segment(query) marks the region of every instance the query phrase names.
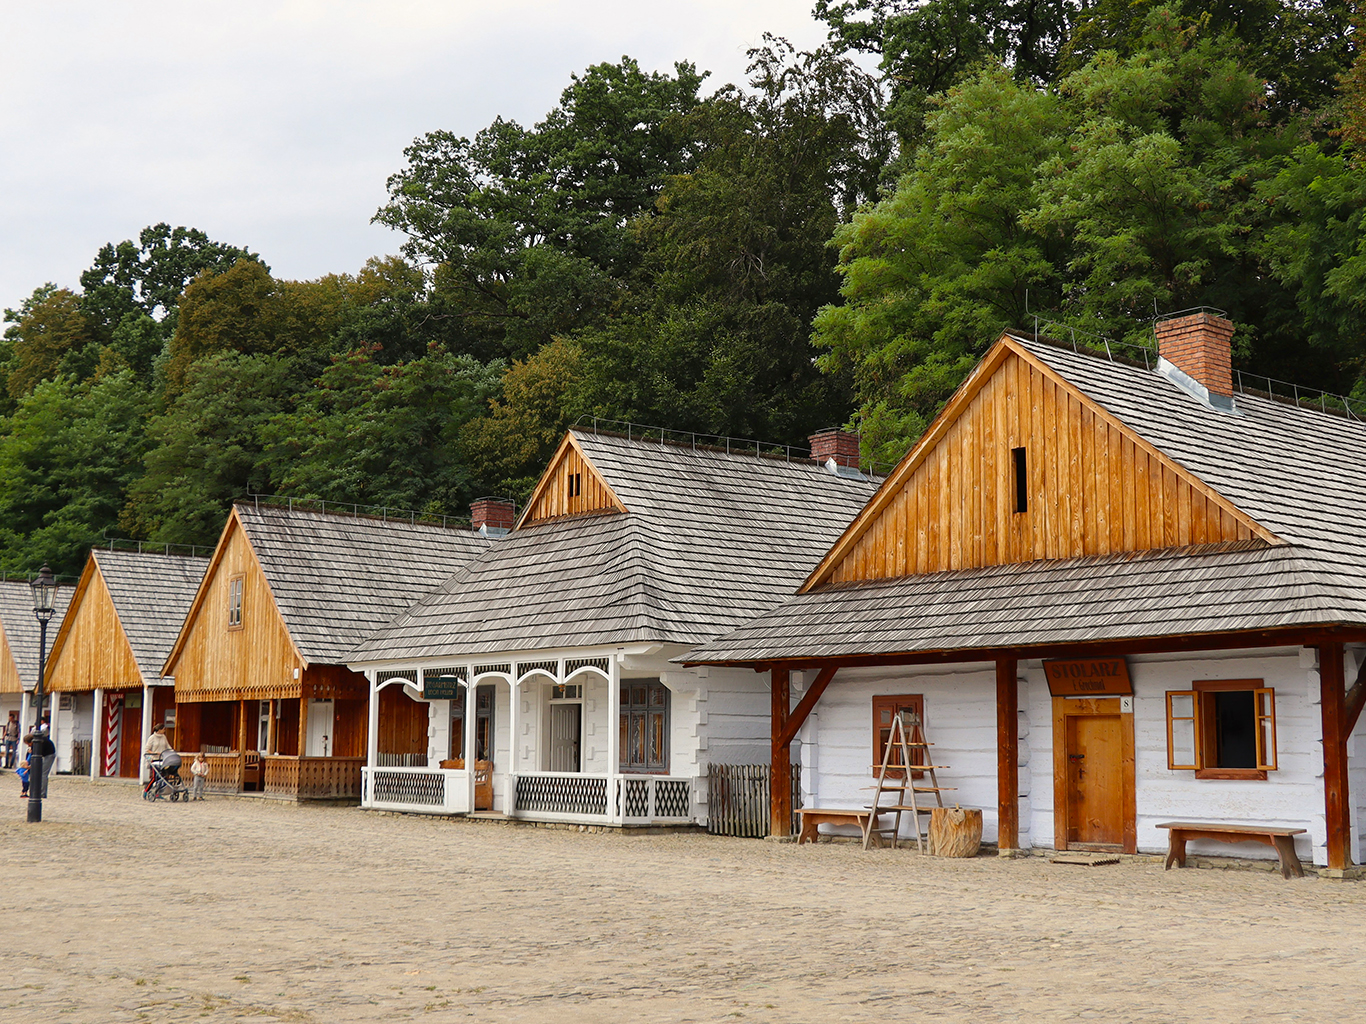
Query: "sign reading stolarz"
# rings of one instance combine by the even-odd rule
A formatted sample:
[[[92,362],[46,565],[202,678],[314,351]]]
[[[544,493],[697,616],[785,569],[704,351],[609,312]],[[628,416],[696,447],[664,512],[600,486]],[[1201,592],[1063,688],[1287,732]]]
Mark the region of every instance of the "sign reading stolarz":
[[[459,691],[462,681],[459,677],[452,675],[423,675],[423,699],[428,700],[441,700],[458,699],[460,695]]]
[[[1126,663],[1123,658],[1099,659],[1045,660],[1043,664],[1051,695],[1059,697],[1083,697],[1117,695],[1131,695],[1133,691]]]

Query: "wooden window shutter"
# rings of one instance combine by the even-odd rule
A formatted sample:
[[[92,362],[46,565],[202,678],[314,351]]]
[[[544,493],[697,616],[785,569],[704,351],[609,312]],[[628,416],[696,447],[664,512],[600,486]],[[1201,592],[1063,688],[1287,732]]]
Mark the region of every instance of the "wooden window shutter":
[[[1200,722],[1200,696],[1197,691],[1168,691],[1166,695],[1167,709],[1167,732],[1168,766],[1170,770],[1196,770],[1202,767],[1203,733]]]
[[[1274,688],[1261,688],[1253,691],[1256,722],[1255,728],[1257,769],[1267,771],[1277,769],[1277,754]]]

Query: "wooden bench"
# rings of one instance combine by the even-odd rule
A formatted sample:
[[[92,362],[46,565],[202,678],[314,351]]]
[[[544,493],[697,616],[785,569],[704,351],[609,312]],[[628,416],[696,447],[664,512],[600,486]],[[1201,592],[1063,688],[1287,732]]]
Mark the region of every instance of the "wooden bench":
[[[1179,867],[1185,867],[1186,841],[1194,839],[1206,839],[1230,843],[1249,841],[1261,842],[1276,849],[1283,878],[1304,877],[1303,869],[1295,851],[1293,836],[1307,832],[1302,828],[1283,828],[1248,825],[1229,825],[1183,822],[1160,823],[1156,827],[1169,830],[1169,851],[1164,870],[1170,869],[1174,861]]]
[[[821,824],[853,825],[860,828],[862,834],[866,836],[872,811],[868,810],[816,808],[800,808],[796,810],[801,817],[802,823],[797,842],[798,846],[809,841],[815,843],[818,836],[817,828]]]

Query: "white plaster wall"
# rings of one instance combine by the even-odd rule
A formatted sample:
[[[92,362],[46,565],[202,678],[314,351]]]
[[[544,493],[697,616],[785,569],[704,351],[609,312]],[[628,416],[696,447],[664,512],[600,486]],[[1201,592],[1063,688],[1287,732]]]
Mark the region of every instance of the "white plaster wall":
[[[1362,857],[1361,823],[1366,822],[1366,726],[1359,720],[1356,728],[1347,743],[1348,758],[1351,825],[1352,832],[1351,855],[1352,863],[1361,863]],[[1345,668],[1346,681],[1349,687],[1356,680],[1366,661],[1366,649],[1348,651]]]
[[[451,700],[433,700],[428,702],[429,719],[428,726],[428,740],[427,759],[429,767],[437,767],[440,761],[451,758]]]
[[[594,673],[585,672],[576,676],[574,681],[583,684],[583,716],[581,760],[582,770],[585,774],[607,775],[609,768],[609,725],[608,720],[610,681]]]
[[[768,675],[745,669],[711,668],[702,682],[706,688],[705,722],[704,731],[707,756],[699,761],[701,773],[705,775],[707,764],[768,764],[771,758],[771,710],[770,679]]]
[[[494,799],[494,810],[503,813],[508,813],[507,798],[507,777],[510,772],[529,770],[517,763],[513,755],[513,741],[510,725],[512,690],[509,684],[501,680],[485,679],[495,684],[494,715],[494,760],[495,770],[493,779]],[[524,719],[519,722],[519,733],[524,734],[528,724]]]
[[[976,666],[951,668],[914,667],[840,670],[818,703],[816,722],[806,727],[815,751],[803,750],[804,787],[811,801],[808,806],[861,808],[871,804],[874,785],[872,697],[921,693],[924,698],[925,730],[935,764],[949,766],[937,773],[939,785],[957,789],[942,794],[945,803],[983,809],[985,841],[997,841],[995,690],[994,669]],[[902,820],[902,835],[913,835],[909,820]],[[848,828],[841,830],[854,836],[858,829]]]

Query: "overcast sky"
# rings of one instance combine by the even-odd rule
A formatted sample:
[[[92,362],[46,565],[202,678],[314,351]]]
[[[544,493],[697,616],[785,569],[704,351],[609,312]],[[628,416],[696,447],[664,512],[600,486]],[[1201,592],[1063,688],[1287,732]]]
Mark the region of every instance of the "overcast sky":
[[[136,237],[142,227],[162,221],[200,228],[212,238],[258,251],[278,277],[308,279],[330,272],[355,272],[369,256],[396,252],[402,237],[368,222],[385,197],[384,179],[403,166],[402,150],[416,136],[439,127],[469,136],[499,115],[530,125],[554,106],[571,73],[630,54],[649,70],[671,70],[675,61],[688,60],[713,73],[704,90],[743,79],[744,52],[770,30],[807,49],[824,41],[824,26],[811,18],[811,0],[672,0],[666,4],[623,0],[445,0],[279,0],[241,0],[223,5],[144,0],[0,1],[0,307],[14,307],[46,280],[74,289],[102,243]]]

